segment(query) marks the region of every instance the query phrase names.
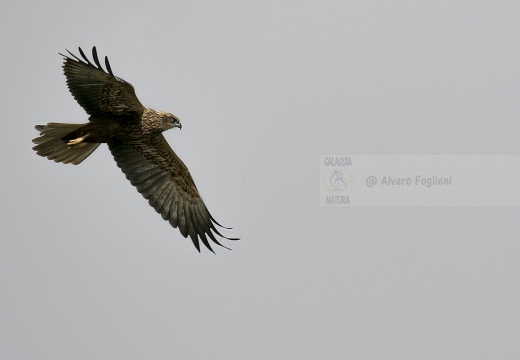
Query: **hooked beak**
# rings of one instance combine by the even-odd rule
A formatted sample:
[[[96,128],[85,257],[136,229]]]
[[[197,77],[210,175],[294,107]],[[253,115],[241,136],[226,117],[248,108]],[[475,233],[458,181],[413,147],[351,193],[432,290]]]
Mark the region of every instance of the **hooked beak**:
[[[182,129],[182,124],[181,124],[179,119],[176,116],[174,119],[173,126],[171,127],[179,127],[177,128]]]

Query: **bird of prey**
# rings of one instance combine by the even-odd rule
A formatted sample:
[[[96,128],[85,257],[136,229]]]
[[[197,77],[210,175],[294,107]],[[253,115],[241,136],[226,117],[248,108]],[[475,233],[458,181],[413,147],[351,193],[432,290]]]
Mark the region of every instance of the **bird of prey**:
[[[107,143],[116,162],[131,183],[148,201],[153,208],[185,237],[189,236],[200,253],[199,239],[213,253],[209,240],[221,246],[215,235],[231,240],[239,240],[221,235],[215,225],[222,227],[212,216],[205,205],[186,166],[168,144],[162,134],[165,130],[182,127],[178,118],[170,113],[144,107],[139,101],[131,84],[114,75],[107,57],[105,57],[106,72],[99,61],[95,46],[92,50],[93,64],[79,47],[80,58],[68,51],[68,55],[59,54],[64,57],[63,67],[69,91],[89,116],[89,122],[85,124],[51,123],[34,126],[41,134],[32,141],[37,145],[32,148],[40,155],[56,162],[79,164],[84,160],[102,143]]]

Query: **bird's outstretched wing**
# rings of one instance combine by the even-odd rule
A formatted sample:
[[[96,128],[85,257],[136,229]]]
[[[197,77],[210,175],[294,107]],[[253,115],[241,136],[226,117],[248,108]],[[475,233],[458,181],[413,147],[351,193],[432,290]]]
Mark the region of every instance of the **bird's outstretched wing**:
[[[144,108],[136,96],[133,86],[129,83],[115,76],[112,71],[107,57],[105,57],[105,64],[107,71],[104,70],[99,61],[95,47],[92,48],[92,55],[94,64],[90,62],[80,47],[79,50],[82,60],[67,50],[70,56],[61,54],[65,60],[63,67],[69,89],[73,96],[89,115],[97,116],[101,115],[130,116],[137,118],[135,115],[139,115],[143,112]]]
[[[222,226],[212,217],[201,198],[190,174],[186,166],[174,152],[161,133],[150,139],[132,143],[107,143],[118,165],[125,174],[127,178],[148,201],[151,206],[166,220],[174,227],[178,227],[184,237],[190,236],[196,248],[200,252],[199,238],[207,248],[213,252],[208,239],[223,247],[216,238],[215,234],[230,240],[239,240],[232,238],[227,238],[220,234],[215,225]]]

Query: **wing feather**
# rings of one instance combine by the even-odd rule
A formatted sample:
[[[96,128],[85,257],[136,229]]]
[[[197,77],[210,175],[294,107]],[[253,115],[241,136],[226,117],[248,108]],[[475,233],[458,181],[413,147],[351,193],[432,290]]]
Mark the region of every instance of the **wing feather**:
[[[173,206],[174,191],[171,186],[169,186],[167,192],[163,198],[158,212],[161,213],[162,216],[164,220],[169,221],[171,218],[170,208],[174,207]]]
[[[174,227],[178,227],[179,222],[178,221],[178,215],[179,197],[177,196],[173,198],[171,205],[170,211],[168,215],[168,220],[170,224]]]
[[[136,180],[138,183],[136,186],[137,190],[141,193],[152,186],[152,184],[155,184],[157,180],[164,180],[163,174],[160,172],[156,172],[152,174],[150,170],[146,176],[141,177],[140,173],[137,178],[136,176]]]
[[[157,208],[162,207],[163,202],[166,195],[169,190],[169,183],[166,176],[158,186],[156,190],[147,189],[142,192],[142,195],[147,199],[149,199],[149,203],[152,207]]]
[[[184,201],[179,201],[177,206],[176,207],[177,212],[178,216],[177,221],[178,219],[178,226],[179,230],[184,237],[188,237],[188,229],[186,225],[186,221],[185,206]]]
[[[177,191],[176,190],[173,194],[171,201],[171,210],[169,215],[169,219],[170,223],[174,226],[178,226],[178,214],[179,204],[182,203],[182,196],[181,192]]]
[[[175,154],[161,134],[149,140],[133,143],[108,143],[109,147],[118,165],[125,174],[127,178],[137,189],[155,210],[174,227],[177,227],[185,238],[190,237],[195,247],[200,251],[199,240],[212,252],[209,240],[221,246],[215,235],[232,240],[238,240],[222,236],[214,226],[219,224],[212,217],[201,198],[190,174],[183,162]]]
[[[132,85],[124,80],[113,75],[107,58],[105,58],[105,63],[108,73],[102,67],[98,57],[96,48],[93,46],[92,53],[94,64],[90,61],[81,48],[79,50],[82,60],[67,50],[70,55],[65,55],[61,54],[65,59],[63,67],[67,80],[67,84],[72,95],[89,115],[97,116],[102,115],[123,116],[130,116],[134,119],[138,119],[144,108],[136,96],[135,91]]]

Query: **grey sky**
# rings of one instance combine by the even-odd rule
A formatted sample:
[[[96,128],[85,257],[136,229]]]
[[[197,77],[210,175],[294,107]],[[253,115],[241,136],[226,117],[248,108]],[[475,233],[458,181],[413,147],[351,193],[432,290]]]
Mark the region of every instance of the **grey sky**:
[[[519,154],[518,136],[520,68],[519,4],[487,1],[436,2],[330,1],[145,1],[24,2],[7,0],[0,4],[2,117],[1,147],[2,183],[0,261],[0,359],[470,359],[489,358],[512,359],[520,356],[520,325],[519,207],[319,207],[319,155],[377,154]],[[180,118],[184,127],[164,135],[189,168],[210,211],[221,224],[235,228],[225,234],[243,238],[214,255],[206,251],[201,254],[153,210],[124,177],[104,144],[80,166],[56,164],[38,156],[31,150],[35,124],[51,122],[86,122],[87,116],[66,89],[59,52],[94,46],[110,59],[114,73],[133,84],[143,105],[171,112]]]

